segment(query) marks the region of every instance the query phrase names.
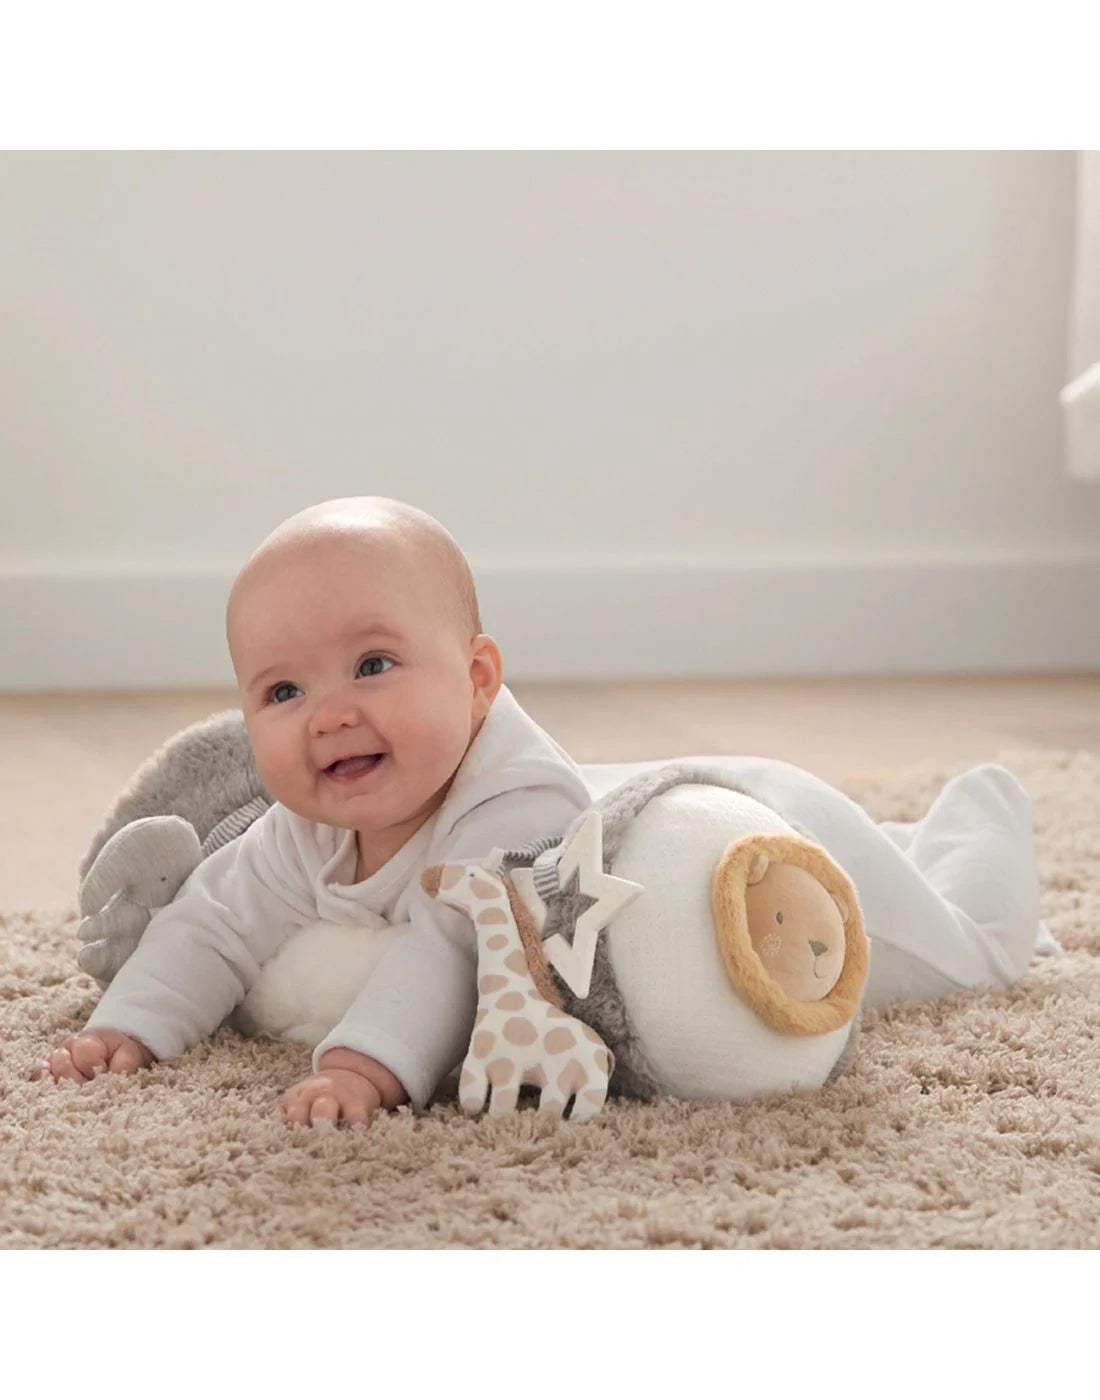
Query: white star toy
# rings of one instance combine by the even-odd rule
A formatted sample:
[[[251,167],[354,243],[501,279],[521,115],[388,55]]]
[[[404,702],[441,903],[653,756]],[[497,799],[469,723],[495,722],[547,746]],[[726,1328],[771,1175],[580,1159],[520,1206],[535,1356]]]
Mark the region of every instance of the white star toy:
[[[558,933],[544,941],[543,947],[548,960],[564,979],[576,996],[583,998],[589,994],[599,933],[623,910],[644,892],[644,886],[606,873],[603,869],[602,833],[602,813],[592,809],[560,858],[557,866],[559,885],[562,891],[566,889],[575,871],[579,870],[578,888],[581,893],[597,900],[576,921],[572,944]]]

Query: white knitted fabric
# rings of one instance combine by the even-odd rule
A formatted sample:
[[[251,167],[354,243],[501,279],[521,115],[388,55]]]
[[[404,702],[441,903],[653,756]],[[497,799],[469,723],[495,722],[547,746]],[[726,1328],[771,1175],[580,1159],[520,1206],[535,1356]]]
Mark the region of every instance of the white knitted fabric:
[[[848,1041],[849,1026],[818,1036],[784,1034],[771,1029],[741,999],[726,974],[715,934],[710,898],[712,873],[730,842],[757,833],[799,834],[772,810],[737,792],[685,783],[651,800],[634,819],[611,866],[611,874],[645,885],[645,896],[618,915],[605,935],[613,971],[647,1055],[665,1090],[679,1098],[722,1098],[737,1100],[823,1084]]]

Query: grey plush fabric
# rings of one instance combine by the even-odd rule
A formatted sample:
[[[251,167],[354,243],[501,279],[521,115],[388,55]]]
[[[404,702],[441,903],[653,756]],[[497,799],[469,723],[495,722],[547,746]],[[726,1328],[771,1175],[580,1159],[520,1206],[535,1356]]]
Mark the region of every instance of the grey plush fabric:
[[[192,824],[203,847],[216,826],[260,797],[264,805],[250,809],[254,820],[272,800],[258,777],[241,710],[220,711],[173,736],[141,766],[105,816],[80,864],[79,877],[81,883],[105,842],[121,828],[138,819],[164,815],[178,815]],[[245,829],[248,820],[233,835]]]

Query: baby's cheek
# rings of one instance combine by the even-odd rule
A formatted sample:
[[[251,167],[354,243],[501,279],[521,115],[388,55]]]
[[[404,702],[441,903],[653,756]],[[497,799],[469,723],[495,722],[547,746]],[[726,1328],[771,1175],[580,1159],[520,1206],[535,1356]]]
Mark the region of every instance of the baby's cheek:
[[[409,775],[418,775],[423,782],[434,790],[452,778],[461,764],[468,746],[462,742],[462,737],[448,728],[442,729],[437,725],[434,730],[423,735],[419,742],[404,745],[397,755],[404,770]]]
[[[254,745],[253,752],[259,777],[264,786],[274,799],[294,809],[295,800],[300,797],[303,788],[304,772],[302,761],[294,763],[285,751],[270,745]]]
[[[259,776],[264,785],[278,799],[280,788],[285,786],[280,766],[272,760],[270,755],[261,750],[257,751],[254,745],[253,752]]]

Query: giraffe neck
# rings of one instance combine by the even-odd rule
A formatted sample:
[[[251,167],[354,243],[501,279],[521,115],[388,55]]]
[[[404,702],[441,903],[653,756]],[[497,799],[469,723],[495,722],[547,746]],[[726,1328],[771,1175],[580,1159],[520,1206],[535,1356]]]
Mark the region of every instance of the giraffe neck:
[[[503,976],[512,984],[527,988],[530,979],[526,971],[522,973],[507,965],[507,961],[517,952],[526,969],[526,956],[521,937],[514,918],[506,889],[497,881],[492,881],[497,887],[497,894],[480,902],[474,911],[474,916],[490,909],[500,912],[505,916],[503,920],[489,924],[476,923],[478,934],[478,974],[491,973]],[[490,942],[496,942],[500,935],[504,936],[504,943],[497,947],[488,946]]]

